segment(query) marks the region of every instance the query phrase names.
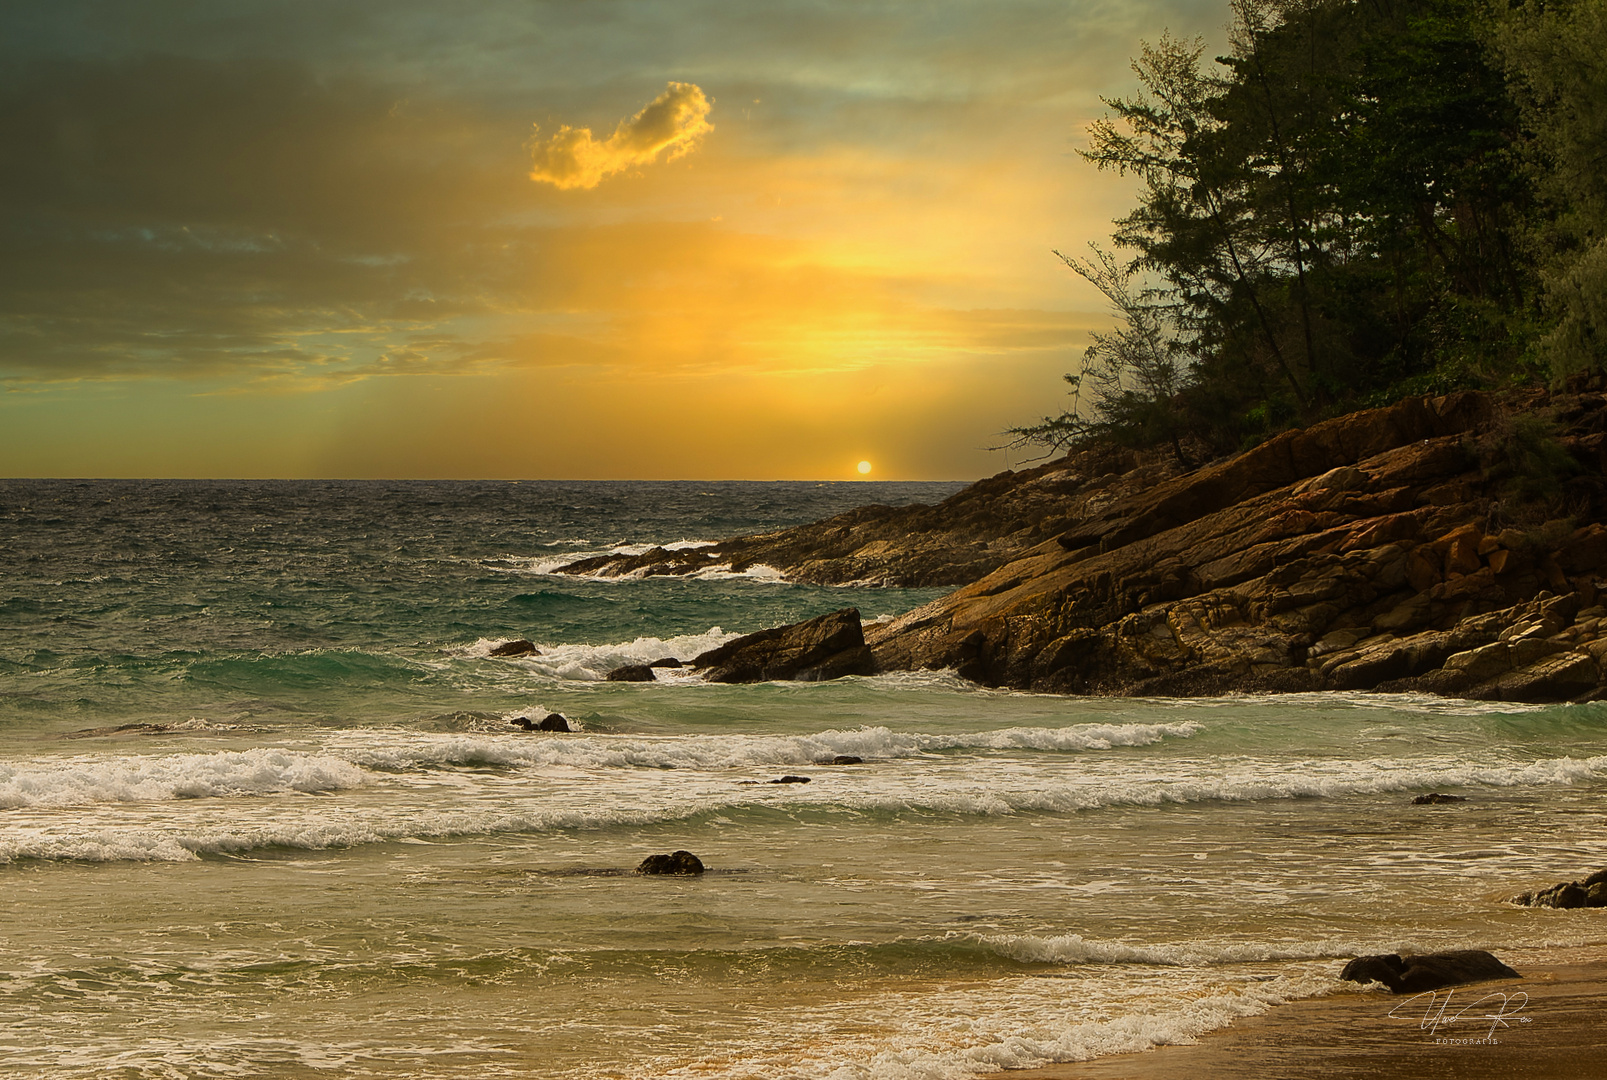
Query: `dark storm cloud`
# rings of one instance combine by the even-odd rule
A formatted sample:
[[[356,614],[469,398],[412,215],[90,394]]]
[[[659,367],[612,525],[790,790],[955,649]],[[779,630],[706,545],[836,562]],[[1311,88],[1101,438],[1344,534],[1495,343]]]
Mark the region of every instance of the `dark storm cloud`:
[[[58,377],[158,368],[200,372],[227,362],[256,363],[308,328],[347,331],[396,320],[435,320],[482,306],[471,268],[474,231],[446,234],[467,205],[496,207],[499,187],[511,191],[521,163],[512,137],[499,161],[496,141],[479,138],[474,117],[448,116],[362,84],[318,78],[300,65],[263,61],[226,63],[175,57],[150,57],[124,61],[40,60],[7,78],[0,92],[0,236],[0,361],[8,371]]]
[[[649,229],[599,262],[585,229],[633,216],[630,204],[591,203],[597,218],[574,217],[578,194],[531,182],[530,127],[609,130],[668,84],[688,134],[705,131],[706,97],[720,97],[726,163],[857,146],[876,154],[938,155],[1003,109],[1093,85],[1124,66],[1125,5],[1026,1],[988,5],[948,0],[914,3],[597,0],[593,3],[228,0],[0,2],[0,380],[326,371],[421,370],[423,354],[434,370],[476,362],[507,333],[455,325],[483,317],[625,303],[642,266],[669,267],[711,243],[724,244],[735,264],[747,256],[705,230],[665,240]],[[599,170],[551,153],[533,171],[589,180]],[[564,341],[567,332],[525,328],[523,341]],[[1103,61],[1089,58],[1088,43],[1109,40],[1114,49]]]

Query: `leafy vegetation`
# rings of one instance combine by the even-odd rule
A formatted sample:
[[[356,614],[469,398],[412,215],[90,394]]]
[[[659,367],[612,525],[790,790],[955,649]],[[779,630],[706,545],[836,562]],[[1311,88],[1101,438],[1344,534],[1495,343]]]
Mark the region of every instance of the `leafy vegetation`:
[[[1169,447],[1179,459],[1240,449],[1288,426],[1416,393],[1529,384],[1581,370],[1607,370],[1607,43],[1607,0],[1526,0],[1499,10],[1482,0],[1232,0],[1230,52],[1206,66],[1201,44],[1164,36],[1133,61],[1141,92],[1105,101],[1109,113],[1092,127],[1085,159],[1139,181],[1138,206],[1114,224],[1119,258],[1096,247],[1091,261],[1060,257],[1109,298],[1121,324],[1086,350],[1069,411],[1012,433],[1019,439],[1065,448],[1094,440]]]

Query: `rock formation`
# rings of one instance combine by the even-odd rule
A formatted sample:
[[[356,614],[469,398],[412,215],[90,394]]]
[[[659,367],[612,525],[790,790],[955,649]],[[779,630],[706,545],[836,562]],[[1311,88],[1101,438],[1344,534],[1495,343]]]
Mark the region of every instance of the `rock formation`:
[[[636,555],[606,555],[580,560],[557,572],[608,577],[689,575],[722,567],[739,573],[759,565],[775,568],[791,580],[823,585],[954,586],[969,584],[1035,546],[1078,525],[1108,497],[1108,488],[1157,482],[1179,471],[1167,461],[1141,465],[1133,452],[1113,450],[1084,453],[1029,470],[1009,472],[977,482],[935,506],[865,506],[816,523],[780,531],[726,540],[708,547],[670,550],[658,547]]]
[[[954,593],[864,632],[869,654],[843,652],[837,665],[771,663],[757,646],[818,623],[767,631],[731,644],[695,660],[713,679],[824,678],[850,672],[950,668],[983,685],[1079,694],[1194,695],[1252,691],[1413,690],[1463,697],[1541,702],[1607,697],[1602,574],[1607,573],[1607,384],[1598,380],[1561,392],[1414,398],[1285,433],[1241,454],[1190,470],[1117,452],[1089,453],[980,482],[936,507],[868,508],[802,528],[693,550],[591,560],[569,568],[580,573],[680,573],[721,562],[764,562],[801,581],[924,584],[969,581]]]
[[[526,717],[517,717],[510,720],[511,724],[525,731],[536,731],[569,733],[574,730],[564,716],[555,713],[548,715],[538,722]]]
[[[1519,974],[1488,952],[1480,950],[1461,950],[1404,957],[1394,954],[1359,957],[1347,963],[1340,973],[1340,979],[1359,983],[1380,982],[1396,994],[1415,994],[1446,987],[1497,979],[1520,978]]]
[[[765,630],[729,641],[696,657],[689,665],[710,682],[743,683],[778,680],[817,681],[853,674],[869,674],[872,656],[866,646],[858,609],[848,608],[793,625]]]
[[[1607,907],[1607,869],[1589,875],[1581,881],[1563,882],[1535,892],[1527,892],[1512,898],[1512,903],[1524,906],[1557,908],[1562,909]]]
[[[530,641],[526,639],[516,639],[502,644],[491,649],[488,655],[492,657],[503,658],[511,658],[540,655],[539,649]]]
[[[694,854],[685,850],[678,850],[669,854],[657,854],[646,857],[636,869],[636,873],[646,875],[702,875],[706,870],[701,860]]]

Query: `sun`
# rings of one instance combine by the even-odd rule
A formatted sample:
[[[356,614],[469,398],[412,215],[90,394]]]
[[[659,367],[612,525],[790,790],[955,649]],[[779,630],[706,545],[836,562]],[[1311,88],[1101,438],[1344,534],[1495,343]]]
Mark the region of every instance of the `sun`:
[[[857,471],[862,475],[868,475],[872,470],[872,464],[867,460],[861,460],[857,466]]]

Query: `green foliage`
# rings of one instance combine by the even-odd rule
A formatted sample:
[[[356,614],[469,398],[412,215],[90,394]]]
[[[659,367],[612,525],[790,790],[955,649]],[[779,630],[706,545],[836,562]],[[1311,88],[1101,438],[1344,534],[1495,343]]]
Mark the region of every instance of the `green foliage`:
[[[1104,439],[1128,445],[1169,444],[1180,463],[1186,460],[1181,446],[1177,396],[1184,382],[1162,313],[1148,291],[1135,291],[1133,271],[1118,264],[1114,256],[1091,243],[1092,260],[1080,260],[1055,252],[1075,272],[1102,291],[1121,320],[1114,332],[1092,334],[1093,343],[1085,352],[1082,372],[1064,377],[1073,388],[1074,408],[1058,417],[1044,419],[1039,425],[1010,430],[1019,442],[1038,442],[1061,450],[1089,440]],[[1088,416],[1080,412],[1083,390],[1089,390]]]
[[[1543,5],[1532,1],[1507,11],[1496,38],[1531,137],[1527,164],[1544,206],[1530,236],[1541,267],[1548,304],[1556,325],[1541,341],[1541,351],[1557,377],[1584,370],[1607,371],[1607,63],[1607,0],[1551,0]]]
[[[1536,167],[1532,129],[1539,103],[1578,98],[1589,86],[1604,122],[1550,137],[1547,160],[1607,132],[1607,93],[1600,92],[1601,63],[1581,56],[1574,82],[1530,80],[1528,106],[1514,92],[1508,75],[1519,53],[1541,64],[1539,39],[1496,56],[1483,0],[1232,0],[1231,52],[1206,69],[1201,44],[1163,36],[1132,63],[1142,89],[1130,98],[1106,99],[1108,115],[1091,126],[1087,160],[1140,181],[1138,205],[1116,223],[1115,242],[1128,261],[1069,265],[1110,296],[1126,327],[1095,342],[1076,385],[1096,390],[1073,412],[1015,434],[1067,446],[1092,437],[1232,451],[1290,426],[1414,392],[1534,382],[1543,334],[1573,355],[1607,345],[1607,245],[1607,230],[1585,231],[1576,210],[1568,220],[1576,255],[1546,278],[1553,314],[1541,314],[1540,271],[1532,254],[1537,216],[1566,220]],[[1118,299],[1106,285],[1119,278],[1153,283]],[[1575,0],[1566,17],[1607,9],[1607,0]],[[1139,355],[1166,378],[1143,378]],[[1593,183],[1606,185],[1599,152]]]
[[[1579,465],[1558,439],[1559,427],[1551,418],[1529,414],[1515,417],[1492,435],[1484,455],[1488,460],[1485,470],[1486,477],[1498,483],[1504,501],[1515,504],[1515,509],[1538,507],[1547,512],[1555,511],[1559,506],[1565,479],[1579,471]]]

